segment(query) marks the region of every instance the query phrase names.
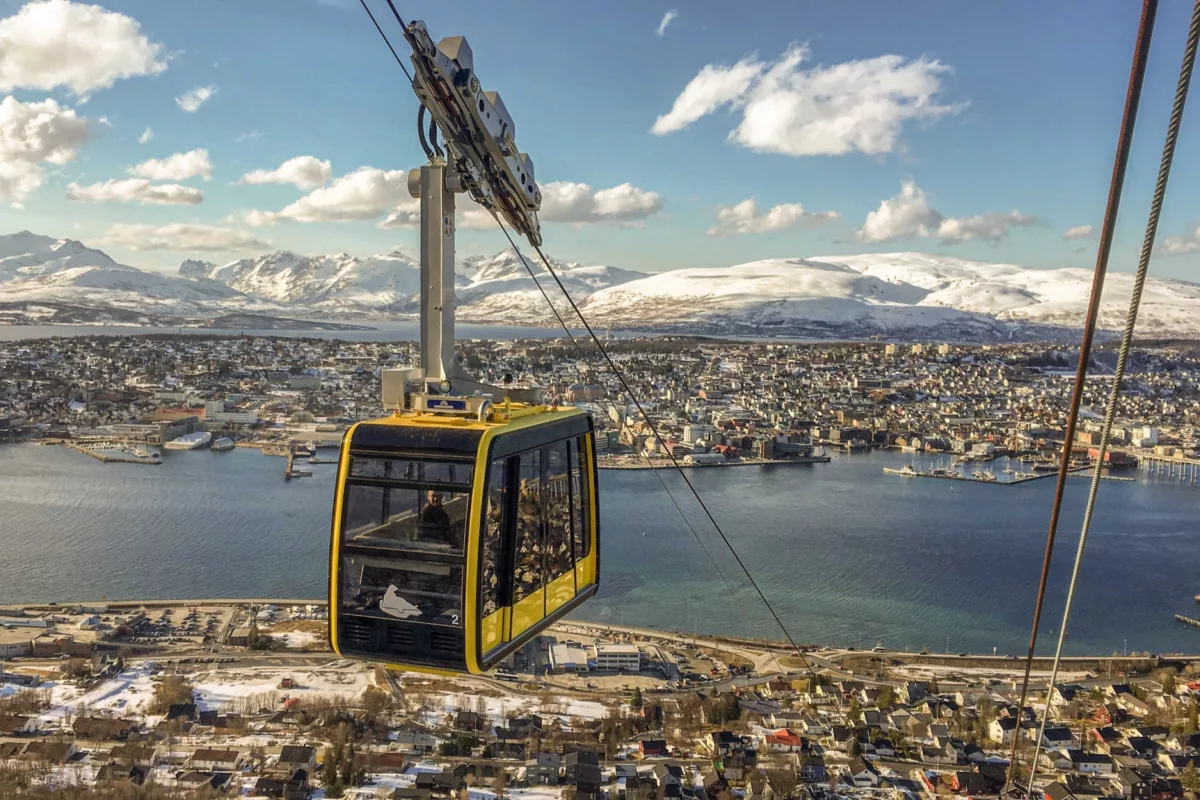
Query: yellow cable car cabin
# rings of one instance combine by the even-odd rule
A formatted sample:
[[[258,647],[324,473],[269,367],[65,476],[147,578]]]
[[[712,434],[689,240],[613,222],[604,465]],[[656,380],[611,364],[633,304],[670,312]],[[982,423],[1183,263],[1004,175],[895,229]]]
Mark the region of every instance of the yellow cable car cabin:
[[[474,417],[409,412],[352,426],[343,441],[332,527],[330,583],[330,629],[333,648],[340,656],[380,661],[400,668],[449,673],[486,671],[596,593],[599,578],[598,515],[593,420],[582,411],[504,405]]]

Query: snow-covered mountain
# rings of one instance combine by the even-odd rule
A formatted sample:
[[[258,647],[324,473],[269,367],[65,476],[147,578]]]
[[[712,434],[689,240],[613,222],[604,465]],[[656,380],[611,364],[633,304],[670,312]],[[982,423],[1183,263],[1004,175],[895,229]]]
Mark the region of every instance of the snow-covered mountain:
[[[1039,270],[916,253],[897,253],[794,259],[773,259],[724,268],[674,270],[595,292],[584,305],[587,314],[598,322],[616,326],[657,327],[745,333],[771,332],[818,336],[915,335],[978,339],[1050,336],[1082,326],[1091,282],[1091,271],[1077,269]],[[1191,316],[1200,310],[1200,285],[1178,280],[1149,279],[1143,298],[1137,330],[1145,334],[1200,336],[1200,321]],[[1101,327],[1115,329],[1122,327],[1133,279],[1125,273],[1109,274],[1102,303]]]
[[[244,259],[222,265],[187,260],[178,268],[181,277],[209,279],[223,284],[245,294],[257,296],[283,304],[333,308],[344,307],[350,310],[390,310],[419,292],[419,269],[412,259],[398,250],[361,260],[345,253],[307,257],[288,251],[280,251],[251,259]]]
[[[117,263],[106,254],[69,239],[56,239],[23,231],[16,234],[0,236],[0,302],[15,303],[41,302],[62,303],[99,308],[105,307],[157,314],[180,315],[229,308],[269,310],[260,302],[219,283],[207,280],[189,280],[141,270]]]
[[[848,338],[879,335],[977,340],[1072,338],[1084,319],[1091,278],[1090,270],[1038,270],[916,253],[887,254],[771,259],[728,267],[685,269],[649,274],[614,267],[552,261],[554,269],[582,310],[597,324],[634,329]],[[295,317],[355,318],[413,314],[419,310],[420,272],[414,259],[396,250],[362,259],[343,253],[309,256],[282,251],[220,265],[198,260],[184,261],[173,276],[118,264],[102,252],[74,242],[24,232],[0,237],[0,305],[46,303],[178,317],[242,313]],[[462,259],[456,277],[456,312],[463,321],[528,325],[557,325],[520,255],[510,248],[492,256]],[[1150,278],[1143,297],[1138,330],[1143,335],[1200,336],[1200,283]],[[1108,276],[1101,314],[1102,328],[1121,328],[1133,279],[1127,272]],[[551,276],[537,262],[529,265],[564,317],[569,310]]]
[[[529,260],[510,248],[492,257],[476,257],[465,260],[459,270],[471,278],[469,283],[458,287],[456,293],[457,312],[464,320],[508,324],[537,324],[555,320],[546,308],[545,291],[561,314],[569,312],[569,306],[551,276],[540,263]],[[579,304],[597,291],[647,277],[645,273],[604,266],[582,266],[574,262],[561,262],[551,258],[550,263],[574,300]],[[523,260],[527,262],[542,286],[539,290]]]

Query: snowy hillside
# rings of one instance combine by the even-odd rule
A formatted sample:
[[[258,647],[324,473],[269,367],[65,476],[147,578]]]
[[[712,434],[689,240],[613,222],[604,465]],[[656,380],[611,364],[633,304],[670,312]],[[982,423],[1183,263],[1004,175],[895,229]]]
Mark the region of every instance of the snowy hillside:
[[[181,276],[216,281],[243,293],[285,304],[368,310],[386,310],[419,293],[419,268],[409,257],[398,250],[360,260],[345,253],[307,257],[288,251],[279,251],[252,259],[244,259],[219,266],[205,262],[185,261],[178,270]]]
[[[188,280],[145,271],[117,263],[106,254],[72,240],[59,240],[24,232],[0,237],[0,303],[55,302],[97,308],[124,309],[148,314],[185,315],[232,309],[274,311],[275,305],[250,298],[222,284],[207,280]]]
[[[980,341],[1040,338],[1073,338],[1084,317],[1092,273],[1079,269],[1042,270],[915,253],[769,259],[729,267],[685,269],[649,274],[613,267],[551,261],[564,284],[591,320],[600,325],[644,330],[853,338],[879,335]],[[414,258],[397,250],[361,259],[345,253],[309,256],[282,251],[222,264],[185,260],[173,276],[128,267],[76,241],[55,239],[25,232],[0,237],[0,305],[46,303],[175,317],[237,313],[309,318],[377,318],[418,313],[421,274]],[[510,248],[494,255],[463,258],[456,276],[456,312],[463,321],[521,325],[557,325],[519,254]],[[1200,336],[1200,284],[1175,280],[1149,279],[1137,328],[1142,335]],[[1100,326],[1112,330],[1121,327],[1133,278],[1125,272],[1108,276]],[[561,314],[569,310],[551,276],[536,263],[530,265]]]

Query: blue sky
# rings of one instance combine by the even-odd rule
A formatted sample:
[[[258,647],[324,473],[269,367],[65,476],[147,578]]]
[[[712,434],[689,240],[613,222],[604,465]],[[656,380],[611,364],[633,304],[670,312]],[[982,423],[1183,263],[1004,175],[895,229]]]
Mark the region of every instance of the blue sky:
[[[732,264],[767,257],[917,250],[1040,267],[1092,266],[1096,240],[1073,228],[1100,225],[1139,8],[1127,0],[985,4],[637,2],[400,2],[405,19],[425,19],[433,36],[467,35],[484,88],[500,90],[552,205],[542,216],[547,251],[559,258],[648,270]],[[283,247],[310,254],[344,250],[362,256],[396,247],[416,253],[415,229],[380,226],[405,200],[396,194],[397,174],[424,161],[414,134],[416,99],[356,0],[270,0],[182,3],[157,0],[105,0],[103,11],[58,0],[43,4],[0,0],[0,102],[0,130],[40,114],[50,125],[32,145],[0,141],[0,233],[27,229],[95,244],[125,263],[172,272],[185,257],[222,261]],[[1162,3],[1114,255],[1114,269],[1131,269],[1139,246],[1191,8],[1173,0]],[[1184,125],[1159,237],[1172,242],[1151,267],[1156,275],[1195,279],[1200,261],[1200,131],[1193,108]],[[268,172],[296,157],[307,157],[299,184],[237,182],[253,170]],[[462,229],[460,254],[491,253],[506,244],[497,229]],[[56,21],[62,44],[37,53],[27,26],[47,30]],[[405,45],[383,0],[370,3],[403,57]],[[179,99],[201,87],[213,87],[208,100],[187,112]],[[678,11],[660,36],[656,30],[669,10]]]

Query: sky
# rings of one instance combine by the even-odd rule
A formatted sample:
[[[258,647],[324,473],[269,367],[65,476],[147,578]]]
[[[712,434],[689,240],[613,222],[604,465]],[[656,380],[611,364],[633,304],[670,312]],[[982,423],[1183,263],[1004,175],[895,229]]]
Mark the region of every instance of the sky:
[[[774,2],[735,4],[713,0],[577,3],[395,0],[403,18],[425,20],[432,37],[466,35],[483,88],[499,91],[516,124],[516,142],[533,160],[544,197],[541,215],[546,251],[558,259],[650,271],[728,265],[766,258],[912,250],[1042,268],[1093,266],[1140,7],[1130,0],[1012,0],[1004,3]],[[211,0],[201,3],[113,0],[94,5],[58,0],[0,0],[0,233],[28,231],[83,241],[130,265],[170,272],[191,257],[220,263],[283,248],[305,253],[419,251],[404,174],[425,161],[414,131],[417,99],[357,0]],[[1187,29],[1190,3],[1168,0],[1161,4],[1111,267],[1130,271],[1136,263]],[[1151,274],[1193,280],[1200,274],[1200,123],[1193,107],[1184,120]],[[459,255],[489,254],[507,246],[500,231],[467,214],[460,222]],[[367,0],[402,59],[408,48],[384,0]]]

